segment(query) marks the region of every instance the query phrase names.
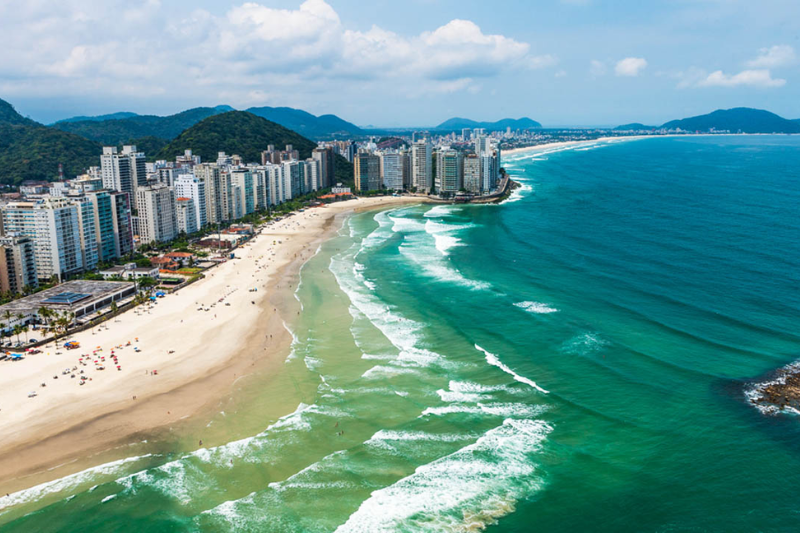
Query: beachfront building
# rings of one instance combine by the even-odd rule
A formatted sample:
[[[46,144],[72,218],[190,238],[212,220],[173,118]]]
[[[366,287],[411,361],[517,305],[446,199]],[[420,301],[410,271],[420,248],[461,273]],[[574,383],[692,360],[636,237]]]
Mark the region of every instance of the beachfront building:
[[[146,157],[144,153],[138,152],[136,146],[132,145],[123,146],[122,152],[118,153],[117,147],[104,147],[101,157],[101,175],[104,188],[115,191],[127,192],[133,198],[138,187],[147,185]]]
[[[206,203],[206,215],[208,224],[220,224],[231,220],[232,207],[231,202],[233,194],[231,185],[230,174],[218,165],[213,163],[203,163],[194,167],[195,176],[204,183]]]
[[[130,282],[121,282],[86,280],[77,280],[63,283],[56,286],[16,300],[0,306],[0,316],[4,316],[7,311],[13,318],[6,326],[13,326],[17,324],[24,325],[36,320],[42,323],[42,318],[38,314],[41,308],[45,308],[57,313],[74,313],[78,323],[96,317],[97,311],[107,310],[113,302],[121,302],[128,301],[133,298],[136,292],[135,284]]]
[[[93,270],[97,265],[99,258],[98,250],[99,246],[96,230],[95,221],[95,212],[93,203],[86,196],[70,197],[70,200],[77,209],[80,239],[82,263],[82,271],[88,271]]]
[[[354,161],[355,187],[358,192],[381,189],[380,164],[380,157],[368,150],[362,149],[356,155]]]
[[[34,289],[38,287],[38,281],[35,262],[35,247],[33,239],[23,236],[1,236],[0,241],[0,292],[14,294],[23,292],[28,289]]]
[[[463,188],[472,193],[479,194],[482,192],[481,170],[481,159],[475,154],[467,154],[464,159],[463,166]]]
[[[181,197],[175,199],[176,220],[179,233],[190,234],[197,232],[199,228],[197,224],[197,220],[195,204],[191,198]]]
[[[196,217],[196,226],[199,230],[207,225],[207,216],[206,212],[207,206],[206,200],[205,183],[192,174],[185,174],[180,176],[175,180],[174,189],[176,197],[187,198],[191,199],[194,205],[194,210]]]
[[[283,196],[283,201],[288,201],[301,195],[302,193],[301,183],[303,170],[299,162],[295,160],[287,160],[282,162]]]
[[[452,194],[457,192],[463,187],[463,153],[448,148],[444,148],[439,150],[437,154],[436,177],[436,189],[439,194]]]
[[[66,198],[47,198],[36,202],[14,202],[7,205],[2,212],[3,228],[4,234],[29,237],[34,243],[36,271],[38,279],[48,281],[54,277],[61,280],[81,272],[83,268],[83,259],[81,247],[81,230],[79,218],[78,207]]]
[[[433,186],[432,155],[432,146],[426,138],[413,143],[411,150],[411,184],[417,191],[426,193],[430,192]]]
[[[256,211],[256,184],[254,184],[253,173],[248,169],[243,168],[233,169],[230,173],[234,196],[235,213],[233,219],[239,219]]]
[[[398,151],[380,152],[380,173],[383,186],[386,189],[399,191],[404,188],[404,174],[405,168],[404,161],[408,156]]]
[[[283,175],[283,169],[281,165],[267,164],[265,168],[266,177],[268,184],[268,200],[270,205],[277,205],[283,202],[285,198]]]
[[[499,179],[499,163],[495,154],[491,153],[485,153],[480,156],[481,164],[481,179],[482,181],[481,188],[484,194],[497,188]]]
[[[322,178],[320,168],[321,161],[317,159],[311,158],[303,161],[303,195],[321,189],[320,185]]]
[[[319,163],[319,177],[317,185],[313,190],[329,188],[335,181],[335,154],[333,146],[319,146],[312,151],[312,158]]]
[[[114,237],[115,251],[116,257],[123,257],[133,252],[134,246],[132,226],[131,205],[131,198],[127,193],[117,192],[110,192]]]
[[[175,210],[174,191],[161,183],[155,185],[138,188],[136,196],[138,227],[140,243],[145,244],[155,242],[167,242],[172,240],[178,235],[178,231]]]

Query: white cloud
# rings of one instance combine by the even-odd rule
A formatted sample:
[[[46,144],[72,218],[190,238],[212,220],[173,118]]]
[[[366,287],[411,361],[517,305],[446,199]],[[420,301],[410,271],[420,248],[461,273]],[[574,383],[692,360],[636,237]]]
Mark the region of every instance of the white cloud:
[[[769,48],[760,48],[758,57],[745,63],[748,68],[752,69],[775,68],[790,65],[796,63],[796,57],[795,50],[790,45],[776,45]]]
[[[607,68],[605,63],[601,61],[597,60],[592,60],[590,63],[590,74],[596,77],[605,75],[607,72]]]
[[[529,65],[531,69],[538,69],[550,67],[557,65],[559,63],[559,59],[553,55],[548,54],[546,55],[535,56],[530,58]]]
[[[780,87],[786,84],[786,79],[772,78],[770,71],[766,69],[758,70],[746,70],[734,75],[726,74],[720,70],[713,72],[703,79],[698,82],[696,86],[705,87],[731,87],[746,86],[766,88]]]
[[[636,77],[648,64],[644,58],[628,57],[617,62],[615,69],[615,73],[617,76],[632,77]]]
[[[372,91],[398,97],[414,97],[422,93],[479,92],[479,81],[515,69],[542,69],[556,66],[559,58],[548,54],[532,54],[530,44],[502,35],[485,33],[472,21],[459,19],[415,35],[403,35],[375,26],[365,31],[348,29],[334,8],[324,0],[306,0],[293,9],[276,9],[251,1],[235,5],[220,17],[198,8],[179,17],[169,16],[160,0],[133,2],[122,0],[28,0],[17,9],[5,10],[0,0],[0,31],[4,39],[4,58],[0,65],[0,88],[5,96],[95,95],[168,93],[197,102],[241,104],[270,103],[301,105],[331,91]]]

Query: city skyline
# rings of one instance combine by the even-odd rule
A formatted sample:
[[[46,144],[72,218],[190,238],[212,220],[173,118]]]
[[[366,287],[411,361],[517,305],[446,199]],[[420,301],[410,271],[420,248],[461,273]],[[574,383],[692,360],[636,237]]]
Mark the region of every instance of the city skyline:
[[[767,109],[788,118],[797,118],[799,6],[786,0],[771,0],[757,5],[739,1],[621,2],[611,6],[601,0],[554,0],[533,5],[515,0],[496,5],[430,0],[363,5],[347,0],[292,0],[248,2],[193,2],[148,0],[130,3],[72,0],[55,5],[35,1],[19,7],[5,0],[0,2],[0,25],[11,48],[0,65],[0,97],[13,102],[21,113],[45,123],[73,116],[125,111],[164,115],[192,107],[225,104],[241,109],[253,106],[288,106],[319,114],[331,113],[362,126],[427,127],[457,115],[480,121],[527,116],[548,126],[609,126],[633,121],[654,124],[724,108],[743,106]]]

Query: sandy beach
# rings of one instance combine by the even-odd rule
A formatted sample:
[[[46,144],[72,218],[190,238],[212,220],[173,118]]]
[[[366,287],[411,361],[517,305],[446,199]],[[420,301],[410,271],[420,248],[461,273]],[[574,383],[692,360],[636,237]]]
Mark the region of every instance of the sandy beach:
[[[284,324],[296,303],[292,295],[300,267],[349,213],[404,203],[419,203],[425,199],[408,197],[381,197],[346,201],[319,208],[311,208],[264,228],[254,240],[235,251],[236,258],[208,271],[204,279],[149,306],[140,306],[94,329],[64,339],[79,341],[81,348],[69,351],[50,344],[40,353],[17,363],[4,362],[0,379],[0,493],[13,492],[87,467],[86,458],[99,450],[106,450],[194,415],[221,396],[230,393],[232,383],[257,367],[282,364],[292,340]],[[85,385],[61,371],[76,368],[90,379]],[[38,396],[27,397],[34,390]]]
[[[668,135],[651,136],[649,135],[640,135],[638,136],[625,136],[601,137],[596,139],[575,141],[553,142],[532,146],[503,150],[502,156],[505,157],[524,154],[541,150],[548,150],[576,146],[589,143],[630,140],[658,137],[667,137]]]

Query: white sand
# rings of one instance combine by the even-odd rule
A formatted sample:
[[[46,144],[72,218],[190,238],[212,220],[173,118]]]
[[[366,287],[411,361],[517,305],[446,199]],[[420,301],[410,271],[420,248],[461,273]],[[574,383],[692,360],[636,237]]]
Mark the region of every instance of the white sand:
[[[421,202],[418,198],[401,197],[350,200],[319,208],[311,208],[264,229],[251,243],[234,251],[237,258],[207,271],[205,278],[184,289],[159,299],[153,306],[141,306],[118,316],[92,331],[88,330],[68,338],[81,343],[77,350],[54,349],[52,342],[39,353],[19,362],[0,362],[0,472],[0,481],[11,482],[18,474],[36,472],[79,454],[82,449],[125,438],[126,434],[169,423],[193,413],[198,404],[180,406],[170,403],[168,393],[230,363],[243,353],[250,355],[255,351],[278,358],[285,357],[287,347],[277,342],[282,322],[266,288],[280,282],[279,276],[286,275],[287,266],[314,255],[309,245],[323,236],[324,230],[336,214],[406,202]],[[114,424],[111,436],[97,430],[89,437],[77,437],[80,429],[108,414],[124,417]],[[30,457],[20,452],[45,439],[57,439],[58,447],[45,448]],[[158,411],[151,409],[144,421],[136,412],[136,405],[158,396]],[[76,366],[92,379],[81,386],[80,379],[61,374],[62,370]],[[83,367],[77,362],[81,356],[91,355],[98,345],[103,348]],[[105,370],[96,370],[93,360],[105,356]],[[117,370],[111,358],[112,349],[118,355],[121,370]],[[123,415],[129,410],[133,413],[128,421]],[[38,394],[34,399],[27,396],[32,390]],[[269,334],[276,338],[270,345]],[[134,345],[142,351],[135,354]]]

